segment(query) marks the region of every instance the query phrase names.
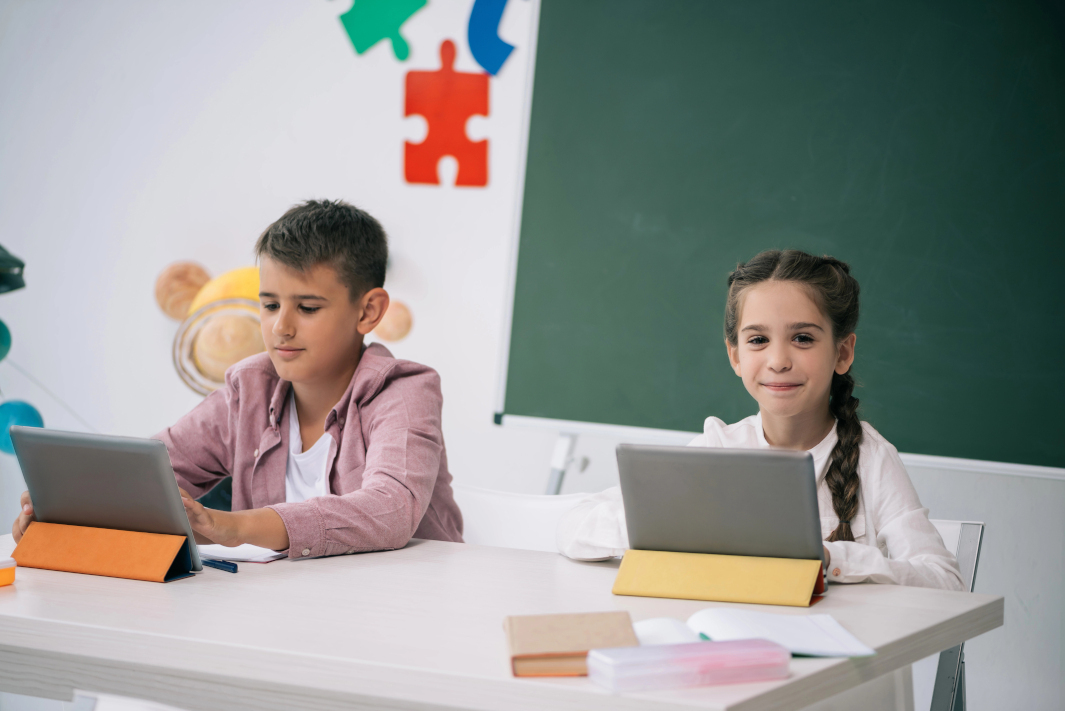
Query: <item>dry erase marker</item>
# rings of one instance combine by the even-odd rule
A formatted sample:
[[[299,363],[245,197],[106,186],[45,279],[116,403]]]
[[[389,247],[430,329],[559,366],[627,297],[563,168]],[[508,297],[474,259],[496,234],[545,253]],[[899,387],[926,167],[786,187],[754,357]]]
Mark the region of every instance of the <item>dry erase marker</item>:
[[[238,573],[238,564],[229,561],[219,560],[201,559],[202,565],[214,568],[231,573]]]

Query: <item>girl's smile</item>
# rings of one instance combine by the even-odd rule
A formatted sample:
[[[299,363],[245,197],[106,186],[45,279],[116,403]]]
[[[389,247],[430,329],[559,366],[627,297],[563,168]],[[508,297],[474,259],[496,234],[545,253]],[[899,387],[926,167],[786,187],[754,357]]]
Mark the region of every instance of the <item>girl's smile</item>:
[[[779,394],[796,392],[802,385],[802,383],[772,382],[764,382],[760,384],[771,392]]]

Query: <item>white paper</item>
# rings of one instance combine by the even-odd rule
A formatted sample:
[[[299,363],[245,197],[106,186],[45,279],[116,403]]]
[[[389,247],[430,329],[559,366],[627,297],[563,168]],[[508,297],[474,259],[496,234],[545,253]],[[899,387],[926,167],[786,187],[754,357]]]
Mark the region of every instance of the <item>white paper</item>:
[[[287,553],[280,553],[270,549],[248,544],[243,544],[233,547],[229,547],[218,544],[197,545],[199,555],[203,558],[214,560],[222,560],[236,562],[252,562],[263,563],[285,557]]]
[[[695,613],[688,619],[687,624],[695,632],[704,634],[714,641],[726,641],[755,638],[766,639],[784,646],[794,654],[829,657],[854,657],[875,655],[875,651],[863,644],[828,614],[794,615],[767,613],[725,608],[708,608]]]
[[[676,618],[653,618],[633,623],[633,629],[641,645],[663,645],[688,643],[702,641],[697,632]]]

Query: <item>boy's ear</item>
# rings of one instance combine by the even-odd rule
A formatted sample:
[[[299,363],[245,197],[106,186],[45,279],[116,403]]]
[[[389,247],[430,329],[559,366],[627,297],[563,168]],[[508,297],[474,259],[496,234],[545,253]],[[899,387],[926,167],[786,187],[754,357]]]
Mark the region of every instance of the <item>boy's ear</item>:
[[[736,375],[742,378],[738,354],[738,346],[733,346],[726,337],[725,343],[729,359]]]
[[[856,334],[852,333],[843,339],[839,344],[837,348],[837,361],[835,367],[835,372],[842,375],[848,372],[855,358],[855,352]]]
[[[387,292],[382,288],[373,288],[366,292],[360,299],[360,316],[357,326],[358,332],[364,336],[369,334],[380,322],[388,309],[390,298]]]

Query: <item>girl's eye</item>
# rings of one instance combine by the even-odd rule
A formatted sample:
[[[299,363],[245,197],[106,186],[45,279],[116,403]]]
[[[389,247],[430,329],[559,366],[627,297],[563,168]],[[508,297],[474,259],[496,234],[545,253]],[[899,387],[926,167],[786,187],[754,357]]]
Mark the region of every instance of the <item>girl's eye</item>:
[[[262,303],[262,308],[268,311],[275,311],[279,306],[278,304],[274,303]]]
[[[798,334],[793,338],[798,342],[804,344],[810,344],[814,343],[814,339],[808,334]]]
[[[300,310],[307,314],[313,314],[317,312],[321,307],[312,307],[300,305]]]
[[[768,343],[768,339],[763,336],[754,336],[748,340],[748,345],[763,345]]]

